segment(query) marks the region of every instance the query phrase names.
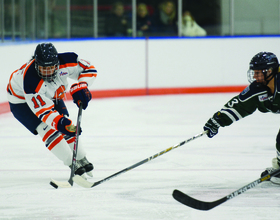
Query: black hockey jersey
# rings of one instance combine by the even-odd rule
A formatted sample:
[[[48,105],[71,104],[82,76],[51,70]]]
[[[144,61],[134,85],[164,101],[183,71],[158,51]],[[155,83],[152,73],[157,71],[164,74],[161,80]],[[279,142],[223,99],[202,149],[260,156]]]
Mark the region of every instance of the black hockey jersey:
[[[264,113],[269,112],[276,113],[280,113],[280,76],[278,73],[275,77],[275,90],[273,95],[268,87],[255,81],[248,86],[238,95],[229,100],[220,111],[219,117],[220,121],[219,121],[222,127],[227,126],[251,114],[257,110]]]

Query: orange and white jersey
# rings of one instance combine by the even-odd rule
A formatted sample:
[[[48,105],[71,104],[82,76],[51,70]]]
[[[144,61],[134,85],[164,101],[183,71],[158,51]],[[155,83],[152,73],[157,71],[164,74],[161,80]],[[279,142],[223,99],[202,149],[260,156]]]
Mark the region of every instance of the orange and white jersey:
[[[30,108],[39,119],[47,124],[57,127],[53,123],[59,118],[61,117],[58,112],[54,108],[54,101],[58,99],[63,99],[63,98],[68,87],[68,77],[79,82],[86,82],[90,87],[97,75],[97,72],[94,66],[87,61],[78,58],[78,55],[74,53],[58,53],[59,62],[59,66],[56,77],[51,81],[45,81],[41,78],[39,76],[35,68],[35,60],[33,59],[26,63],[19,69],[12,73],[7,87],[8,101],[14,104],[27,103]]]

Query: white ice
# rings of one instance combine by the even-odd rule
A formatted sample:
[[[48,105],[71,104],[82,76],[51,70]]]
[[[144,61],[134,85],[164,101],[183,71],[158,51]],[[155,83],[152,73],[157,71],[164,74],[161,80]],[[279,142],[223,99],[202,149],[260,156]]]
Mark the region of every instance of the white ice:
[[[9,113],[0,115],[0,219],[38,220],[45,219],[58,220],[62,219],[133,220],[149,219],[153,220],[190,219],[200,220],[223,219],[243,220],[254,219],[279,219],[280,195],[280,187],[269,182],[265,182],[209,211],[199,211],[180,204],[172,198],[173,189],[178,189],[196,198],[207,201],[213,201],[225,196],[247,184],[259,178],[260,173],[267,167],[271,166],[271,160],[275,155],[275,139],[279,129],[280,116],[270,113],[264,114],[256,111],[253,115],[243,119],[226,128],[221,128],[218,135],[211,139],[205,136],[199,138],[169,152],[153,160],[90,189],[86,189],[74,184],[74,188],[62,189],[54,189],[49,183],[51,178],[61,181],[67,181],[71,170],[66,167],[45,148],[39,136],[34,136],[28,131]],[[205,122],[229,100],[235,93],[225,94],[177,95],[128,97],[122,98],[93,99],[83,114],[80,141],[87,151],[87,157],[95,165],[94,176],[90,181],[94,182],[100,180],[181,142],[201,132]],[[71,101],[66,101],[71,117],[75,122],[78,109]]]

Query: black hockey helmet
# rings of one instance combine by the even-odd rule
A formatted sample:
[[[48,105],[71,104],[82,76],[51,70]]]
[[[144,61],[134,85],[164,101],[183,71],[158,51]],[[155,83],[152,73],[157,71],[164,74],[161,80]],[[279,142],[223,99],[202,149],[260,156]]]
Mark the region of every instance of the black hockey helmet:
[[[49,81],[55,78],[56,76],[59,65],[58,54],[56,49],[52,43],[40,43],[42,44],[38,44],[35,50],[34,56],[35,60],[35,68],[37,71],[39,76],[43,79]],[[40,71],[38,66],[46,67],[49,66],[55,66],[55,70],[53,74],[50,76],[43,76],[41,72]]]
[[[264,77],[267,82],[267,83],[278,73],[279,63],[277,58],[276,55],[270,52],[260,52],[254,56],[251,60],[249,65],[248,78],[249,82],[252,82],[254,73],[252,70],[262,70]],[[272,70],[272,74],[268,76],[267,75],[267,71],[271,69]]]

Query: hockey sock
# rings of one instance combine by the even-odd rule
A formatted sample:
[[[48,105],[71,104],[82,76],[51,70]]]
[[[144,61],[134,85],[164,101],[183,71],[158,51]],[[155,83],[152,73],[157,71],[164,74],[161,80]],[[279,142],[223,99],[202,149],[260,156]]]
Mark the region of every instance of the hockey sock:
[[[72,164],[72,152],[69,147],[69,146],[66,141],[63,137],[61,133],[53,129],[49,126],[42,122],[36,129],[38,133],[41,137],[43,142],[44,142],[46,147],[60,160],[66,165],[69,166]]]
[[[86,156],[86,153],[81,142],[81,140],[79,140],[79,144],[77,154],[77,160],[80,160]],[[71,137],[69,138],[65,137],[66,140],[70,148],[68,149],[71,149],[73,152],[75,137]]]

